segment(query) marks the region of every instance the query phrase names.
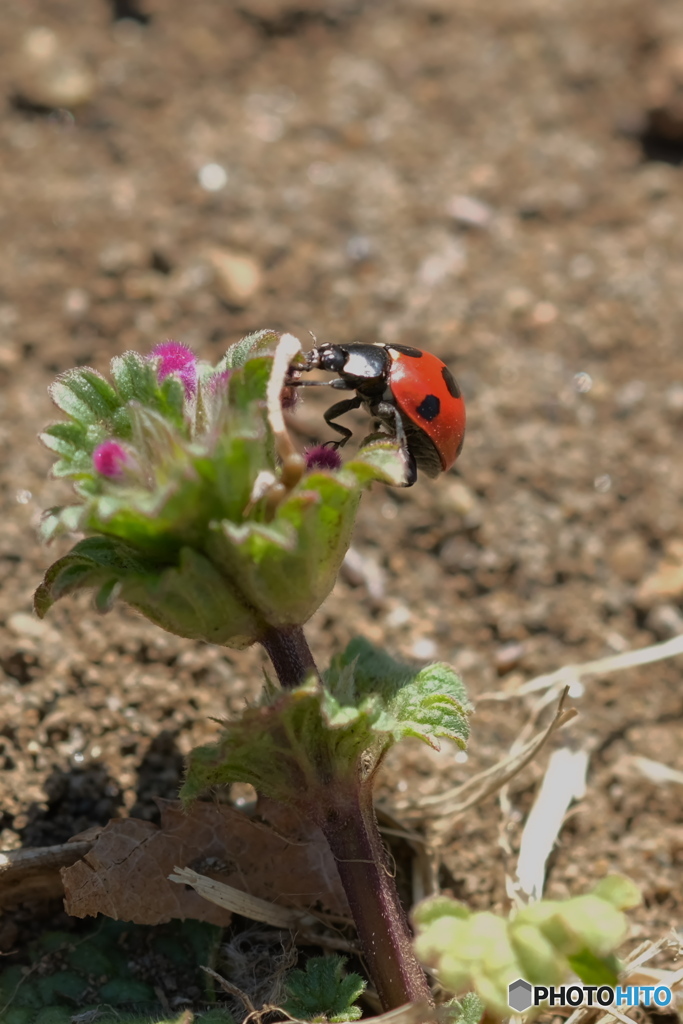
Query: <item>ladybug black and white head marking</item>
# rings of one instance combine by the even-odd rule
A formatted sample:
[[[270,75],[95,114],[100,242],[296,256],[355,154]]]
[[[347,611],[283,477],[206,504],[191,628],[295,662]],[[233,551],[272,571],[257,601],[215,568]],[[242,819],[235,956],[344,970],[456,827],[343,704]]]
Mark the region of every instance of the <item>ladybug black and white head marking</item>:
[[[290,383],[296,386],[329,386],[338,390],[356,391],[356,397],[337,402],[324,414],[325,422],[343,437],[332,444],[342,447],[352,435],[351,431],[337,422],[337,418],[354,409],[365,406],[375,421],[376,427],[385,426],[398,441],[404,453],[407,469],[407,487],[415,483],[418,468],[432,478],[451,467],[461,450],[465,432],[465,409],[460,390],[448,367],[434,355],[412,347],[399,345],[371,345],[359,343],[340,345],[326,343],[315,347],[308,353],[305,364],[292,367],[295,373],[319,369],[338,374],[337,378],[328,382],[293,379]]]

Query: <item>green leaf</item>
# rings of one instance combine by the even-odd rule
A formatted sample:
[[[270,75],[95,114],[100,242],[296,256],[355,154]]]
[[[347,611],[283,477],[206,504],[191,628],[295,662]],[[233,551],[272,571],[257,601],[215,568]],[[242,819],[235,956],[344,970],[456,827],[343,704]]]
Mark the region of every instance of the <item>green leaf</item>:
[[[48,542],[58,535],[66,533],[79,531],[87,510],[82,506],[56,507],[46,510],[43,514],[40,526],[40,533],[44,541]]]
[[[230,347],[217,367],[217,373],[226,370],[234,370],[243,367],[248,360],[252,359],[255,355],[263,353],[272,353],[279,339],[279,335],[274,331],[266,329],[248,335]]]
[[[438,738],[448,738],[464,749],[469,733],[467,718],[472,710],[464,685],[458,675],[446,664],[434,664],[418,670],[394,660],[384,651],[362,638],[355,638],[348,646],[345,652],[333,661],[327,680],[330,691],[335,696],[343,672],[352,665],[356,703],[374,695],[380,698],[384,706],[384,714],[375,727],[376,731],[386,730],[396,740],[411,734],[438,749]]]
[[[457,919],[468,919],[472,913],[465,904],[445,896],[435,896],[423,900],[414,907],[411,914],[414,924],[418,927],[423,929],[433,922],[444,917],[453,917]]]
[[[136,401],[144,405],[155,401],[158,389],[156,369],[152,361],[136,352],[128,351],[122,355],[114,357],[111,362],[110,366],[113,379],[124,403]]]
[[[620,962],[615,956],[599,957],[584,949],[578,954],[568,957],[568,962],[571,968],[578,976],[585,985],[606,985],[612,987],[617,985],[620,966]]]
[[[148,1002],[154,1004],[156,1000],[154,990],[148,985],[135,979],[118,978],[113,979],[102,986],[99,993],[102,1000],[115,1006],[130,1004],[136,1004]]]
[[[61,374],[48,390],[56,405],[74,419],[85,425],[108,419],[121,404],[117,393],[99,373],[89,368],[77,368]]]
[[[445,1005],[452,1014],[449,1018],[451,1024],[479,1024],[485,1009],[485,1005],[481,998],[474,992],[467,992],[459,999],[453,999],[446,1003]]]
[[[69,971],[59,971],[53,974],[33,979],[32,983],[37,987],[43,1004],[49,1006],[56,1002],[72,1005],[79,1000],[87,986],[87,982],[75,972]]]
[[[49,568],[34,597],[34,606],[39,618],[43,617],[55,601],[69,593],[86,588],[98,588],[100,604],[105,607],[116,587],[121,599],[162,627],[178,635],[239,648],[247,646],[256,640],[264,628],[215,567],[202,555],[188,548],[181,549],[177,566],[161,566],[141,556],[137,550],[114,538],[92,537],[82,541]]]
[[[46,1007],[40,1011],[33,1020],[33,1024],[71,1024],[73,1017],[73,1006],[70,1008],[64,1007]]]
[[[366,773],[391,744],[405,735],[418,735],[433,745],[438,737],[447,736],[464,745],[467,732],[468,704],[459,678],[444,665],[418,670],[398,664],[366,641],[356,640],[333,666],[325,686],[314,680],[284,693],[276,689],[267,692],[259,706],[247,709],[238,721],[226,723],[222,738],[215,744],[198,748],[191,753],[186,781],[181,796],[187,803],[211,786],[247,781],[264,794],[278,800],[295,804],[314,816],[326,805],[329,780],[357,776],[362,761]],[[425,687],[426,711],[420,707],[420,685]],[[445,689],[437,694],[434,689],[437,680]],[[408,716],[404,721],[399,717],[407,708]]]
[[[606,877],[598,882],[593,891],[593,895],[600,897],[620,910],[632,909],[641,904],[642,900],[641,892],[634,882],[625,876],[615,874]]]
[[[489,1015],[505,1018],[511,1014],[507,1001],[507,985],[522,977],[532,984],[560,985],[572,969],[587,984],[616,985],[619,964],[613,952],[626,934],[626,921],[623,914],[593,892],[563,901],[540,901],[519,910],[508,920],[487,912],[462,914],[462,904],[449,907],[446,897],[434,898],[417,907],[413,914],[416,927],[415,949],[419,958],[434,971],[444,987],[455,993],[473,989],[486,1006]]]
[[[215,535],[208,548],[211,555],[229,576],[240,580],[240,586],[247,600],[275,627],[301,624],[307,621],[332,589],[349,545],[359,497],[359,491],[326,474],[315,474],[304,479],[305,490],[297,489],[279,505],[272,523],[245,522],[241,526],[226,520],[215,526]]]
[[[366,988],[366,982],[356,973],[343,974],[346,958],[336,955],[326,957],[312,957],[307,961],[305,970],[296,969],[288,973],[285,983],[286,1000],[282,1008],[293,1017],[306,1021],[339,1022],[360,1019],[362,1009],[354,1004]]]
[[[355,457],[344,465],[343,469],[344,473],[352,473],[360,486],[366,486],[374,481],[394,486],[401,487],[407,484],[407,467],[399,446],[396,442],[390,440],[373,442],[359,449]]]

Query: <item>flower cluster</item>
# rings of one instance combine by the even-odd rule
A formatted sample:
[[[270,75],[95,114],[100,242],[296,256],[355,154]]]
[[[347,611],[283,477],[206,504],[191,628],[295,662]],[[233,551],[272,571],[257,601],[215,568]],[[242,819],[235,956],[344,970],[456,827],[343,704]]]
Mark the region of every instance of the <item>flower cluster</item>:
[[[263,330],[236,343],[215,366],[201,361],[185,346],[171,340],[156,347],[148,357],[131,351],[111,361],[111,383],[94,369],[78,368],[60,376],[49,392],[67,419],[47,427],[41,439],[59,456],[53,474],[72,480],[78,503],[48,510],[42,523],[45,539],[76,531],[85,537],[48,569],[34,602],[41,617],[60,596],[84,588],[96,588],[98,607],[104,610],[118,596],[156,623],[179,635],[242,648],[262,638],[269,630],[304,624],[329,593],[348,547],[361,489],[374,480],[400,484],[404,470],[396,446],[390,440],[369,445],[343,466],[335,451],[318,447],[303,457],[295,451],[284,425],[280,398],[289,361],[299,346],[293,337]]]

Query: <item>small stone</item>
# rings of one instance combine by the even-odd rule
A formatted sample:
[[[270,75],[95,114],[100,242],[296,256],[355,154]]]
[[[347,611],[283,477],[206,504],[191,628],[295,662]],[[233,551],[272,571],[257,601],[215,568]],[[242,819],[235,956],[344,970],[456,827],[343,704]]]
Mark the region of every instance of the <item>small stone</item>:
[[[64,297],[64,310],[67,315],[76,318],[83,316],[88,310],[90,306],[90,297],[87,291],[82,288],[74,287],[68,289]]]
[[[608,563],[613,572],[625,582],[634,583],[642,579],[650,557],[650,553],[647,543],[639,534],[629,534],[620,539],[611,547],[607,556]]]
[[[437,496],[439,511],[446,516],[454,513],[462,518],[465,528],[472,529],[480,525],[483,518],[483,513],[481,502],[470,488],[459,480],[449,480],[439,490]]]
[[[222,165],[215,163],[209,163],[202,166],[198,173],[198,181],[202,189],[209,192],[216,192],[222,190],[226,185],[228,181],[228,173]]]
[[[669,603],[658,605],[651,609],[646,618],[645,626],[661,640],[666,640],[683,633],[683,616],[677,607]]]
[[[478,199],[467,195],[459,195],[452,198],[447,206],[447,212],[456,222],[465,226],[483,229],[488,227],[492,219],[493,211],[489,205]]]
[[[632,380],[619,389],[615,396],[615,403],[620,410],[625,412],[629,411],[643,400],[646,394],[646,386],[644,382],[640,380]]]
[[[108,244],[99,254],[98,261],[101,270],[108,275],[119,276],[132,269],[141,269],[148,264],[148,253],[141,243],[130,240],[128,241],[115,241]]]
[[[418,269],[418,279],[420,284],[429,288],[436,287],[449,278],[459,276],[465,268],[467,261],[466,249],[455,239],[450,239],[440,249],[425,258]]]
[[[127,298],[133,300],[146,300],[155,299],[165,293],[168,277],[152,269],[147,271],[136,271],[126,274],[123,285],[124,293]]]
[[[529,308],[533,302],[533,295],[529,290],[523,287],[511,287],[506,290],[503,295],[503,302],[507,309],[514,313],[521,312]]]
[[[369,596],[376,600],[380,600],[384,597],[386,585],[386,573],[375,557],[354,547],[350,547],[347,552],[342,565],[342,573],[345,579],[354,586],[364,585],[367,589]]]
[[[21,351],[19,345],[8,341],[0,343],[0,369],[10,369],[16,365],[21,359]]]
[[[532,312],[532,319],[533,323],[540,326],[544,326],[553,322],[557,319],[558,313],[557,307],[551,303],[546,301],[542,301],[536,304]]]
[[[494,656],[495,665],[498,675],[504,675],[519,665],[525,654],[525,644],[515,641],[501,645],[496,650]]]
[[[47,624],[28,613],[16,612],[8,617],[6,625],[16,636],[37,639],[43,638],[51,629]]]
[[[212,249],[207,254],[207,258],[214,271],[217,290],[221,298],[230,305],[246,306],[262,288],[263,274],[259,261],[253,256],[223,249]]]
[[[24,39],[15,86],[19,95],[26,101],[37,106],[51,109],[79,107],[90,102],[95,92],[96,79],[79,56],[65,48],[57,35],[47,28],[40,27],[30,31]]]
[[[674,383],[668,387],[664,394],[664,403],[667,410],[675,415],[683,414],[683,384],[679,383]]]
[[[683,540],[675,539],[668,543],[663,557],[652,574],[647,577],[641,584],[636,595],[638,603],[641,607],[650,607],[661,601],[671,601],[683,597]]]
[[[429,660],[436,656],[438,649],[436,643],[430,638],[425,637],[417,639],[413,644],[410,650],[411,656],[418,660]]]

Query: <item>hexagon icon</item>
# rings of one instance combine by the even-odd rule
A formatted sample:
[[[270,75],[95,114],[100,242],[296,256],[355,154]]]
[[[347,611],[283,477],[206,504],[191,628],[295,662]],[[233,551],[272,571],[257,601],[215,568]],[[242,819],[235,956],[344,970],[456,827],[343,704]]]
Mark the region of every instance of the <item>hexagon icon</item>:
[[[508,1003],[511,1008],[518,1012],[524,1012],[532,1006],[532,987],[530,983],[522,979],[518,979],[508,986]]]

